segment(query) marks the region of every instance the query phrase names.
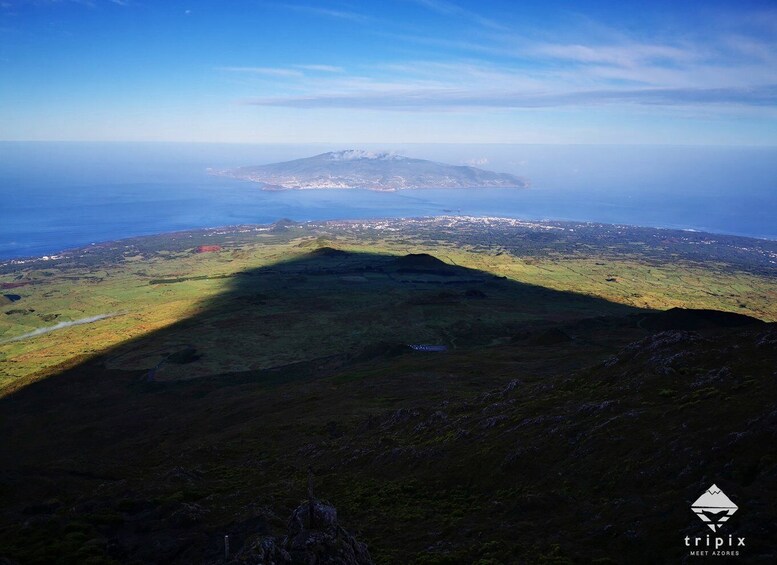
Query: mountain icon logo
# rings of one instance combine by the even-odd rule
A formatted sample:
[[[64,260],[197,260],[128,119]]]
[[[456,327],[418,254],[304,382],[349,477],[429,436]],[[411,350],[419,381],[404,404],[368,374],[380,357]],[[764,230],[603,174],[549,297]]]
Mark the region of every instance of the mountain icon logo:
[[[719,531],[721,526],[739,509],[724,492],[713,483],[692,505],[691,508],[698,516],[714,532]]]

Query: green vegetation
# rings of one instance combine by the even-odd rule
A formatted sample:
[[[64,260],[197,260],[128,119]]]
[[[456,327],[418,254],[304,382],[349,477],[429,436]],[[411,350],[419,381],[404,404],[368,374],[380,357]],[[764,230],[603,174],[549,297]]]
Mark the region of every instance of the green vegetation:
[[[0,554],[27,563],[218,562],[228,533],[237,553],[262,536],[283,533],[288,516],[304,496],[309,465],[314,469],[316,493],[337,507],[340,522],[368,545],[376,563],[636,563],[647,562],[681,560],[683,535],[706,533],[687,505],[714,481],[743,509],[726,525],[768,562],[773,555],[776,457],[774,450],[777,337],[773,326],[745,316],[654,310],[666,306],[709,308],[775,320],[774,274],[762,259],[771,244],[749,244],[756,258],[749,264],[737,250],[727,262],[701,263],[694,243],[675,243],[666,251],[628,244],[582,245],[594,236],[556,239],[557,230],[471,221],[455,233],[440,220],[222,230],[118,242],[88,253],[74,253],[45,267],[37,262],[6,267],[2,279],[22,298],[2,308],[35,310],[28,314],[2,314],[4,340],[41,327],[39,315],[56,316],[54,324],[112,312],[114,317],[0,345],[6,382],[0,405],[0,460]],[[407,344],[444,344],[446,352],[413,352]],[[213,243],[221,250],[195,254],[197,246]],[[676,261],[661,263],[656,256],[666,252]]]
[[[388,341],[405,323],[389,310],[381,320],[373,316],[398,299],[416,300],[418,286],[437,284],[444,291],[419,298],[429,307],[410,325],[416,332],[407,339],[449,341],[445,326],[457,320],[445,312],[446,292],[456,281],[422,273],[406,276],[386,294],[372,291],[388,288],[385,273],[362,271],[357,263],[333,273],[319,272],[306,283],[307,272],[277,271],[276,267],[326,245],[349,251],[391,255],[426,252],[448,263],[541,287],[599,297],[616,303],[648,309],[705,308],[743,313],[769,321],[777,320],[777,291],[774,286],[776,247],[768,242],[718,236],[713,247],[707,235],[632,228],[604,226],[553,223],[517,225],[510,221],[400,220],[369,223],[331,223],[204,231],[127,240],[68,254],[54,261],[38,261],[0,266],[0,283],[22,298],[0,306],[0,389],[17,386],[68,367],[106,349],[196,315],[211,300],[232,289],[239,278],[261,270],[263,293],[244,298],[257,309],[250,331],[285,326],[261,347],[224,354],[230,343],[220,344],[213,365],[188,374],[193,376],[270,367],[343,352],[355,342]],[[70,327],[30,339],[7,341],[37,329],[102,314],[116,314],[97,323]],[[129,363],[125,357],[117,362],[129,366],[151,368],[179,344],[166,344],[154,354],[146,352]],[[501,306],[484,313],[491,322],[555,316],[554,312],[506,312],[500,319]],[[230,318],[228,312],[202,332],[247,323],[242,309]],[[351,320],[358,329],[334,338],[328,330],[344,320]],[[314,317],[297,315],[312,305],[330,304],[329,313],[319,309]],[[195,253],[198,245],[219,245],[217,253]],[[284,293],[290,282],[301,294],[284,301]],[[707,250],[715,261],[701,262]],[[306,336],[300,348],[300,331]]]

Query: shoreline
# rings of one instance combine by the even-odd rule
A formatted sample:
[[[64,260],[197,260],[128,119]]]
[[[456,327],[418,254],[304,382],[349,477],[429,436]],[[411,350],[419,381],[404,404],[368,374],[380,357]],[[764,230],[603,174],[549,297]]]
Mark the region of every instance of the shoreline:
[[[205,227],[161,232],[123,237],[64,248],[46,254],[9,257],[0,257],[0,269],[42,263],[55,265],[59,261],[77,258],[107,248],[166,237],[178,239],[182,237],[207,237],[254,232],[259,233],[268,231],[285,222],[290,222],[294,226],[318,226],[352,224],[384,224],[388,222],[426,222],[438,220],[456,220],[469,223],[477,222],[488,223],[511,224],[525,228],[543,229],[550,226],[572,228],[579,226],[622,229],[645,230],[674,233],[679,236],[729,238],[756,242],[761,245],[777,244],[777,238],[761,237],[715,232],[691,228],[646,226],[638,225],[562,219],[529,219],[498,216],[486,216],[443,214],[442,215],[354,219],[307,220],[299,221],[280,219],[268,224],[241,224]]]

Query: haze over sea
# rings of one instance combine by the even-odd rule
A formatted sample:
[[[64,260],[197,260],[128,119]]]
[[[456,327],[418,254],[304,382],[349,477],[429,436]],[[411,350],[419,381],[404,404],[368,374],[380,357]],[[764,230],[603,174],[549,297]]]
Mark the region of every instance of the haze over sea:
[[[686,229],[777,239],[777,148],[737,147],[548,145],[359,145],[360,149],[393,151],[407,156],[475,166],[529,177],[532,187],[526,190],[492,189],[487,190],[435,189],[385,193],[357,190],[261,191],[256,184],[209,175],[207,169],[263,164],[351,148],[331,145],[261,145],[213,144],[0,142],[0,259],[51,254],[69,248],[128,237],[195,228],[270,222],[286,217],[295,220],[356,219],[427,216],[449,214],[585,221]]]

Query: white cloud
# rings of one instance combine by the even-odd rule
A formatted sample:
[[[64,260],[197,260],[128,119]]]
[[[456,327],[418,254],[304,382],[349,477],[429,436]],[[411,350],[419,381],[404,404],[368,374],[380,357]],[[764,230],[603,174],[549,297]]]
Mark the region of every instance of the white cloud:
[[[758,88],[659,88],[575,90],[554,92],[512,91],[507,90],[485,91],[458,89],[409,89],[390,92],[361,92],[345,94],[328,94],[258,98],[245,101],[249,105],[297,108],[341,108],[410,111],[421,111],[478,108],[530,109],[560,107],[577,107],[611,105],[675,106],[705,106],[709,105],[728,106],[777,107],[777,85],[768,85]]]
[[[313,71],[329,73],[341,73],[345,72],[343,68],[338,66],[319,64],[300,64],[294,66],[297,68]]]
[[[628,43],[616,45],[553,44],[540,44],[533,49],[539,55],[557,59],[573,61],[584,63],[603,63],[626,67],[634,67],[645,63],[659,61],[678,63],[687,63],[698,59],[701,55],[692,47],[681,47],[657,44],[633,44]]]
[[[279,77],[301,77],[305,75],[302,72],[297,70],[281,68],[263,67],[219,67],[218,70],[228,72],[245,73]]]
[[[280,6],[297,12],[330,18],[360,22],[368,21],[370,18],[357,12],[310,6],[286,4],[281,4]]]
[[[473,22],[481,26],[492,29],[506,31],[507,27],[493,19],[485,17],[480,14],[464,8],[452,2],[445,0],[412,0],[416,3],[426,8],[443,15],[462,18]]]
[[[280,80],[273,94],[246,100],[247,104],[295,108],[361,108],[379,110],[435,110],[499,108],[536,108],[614,105],[636,107],[758,108],[777,107],[777,38],[764,33],[752,34],[742,27],[755,24],[745,20],[716,36],[662,33],[660,41],[647,41],[590,21],[575,39],[576,30],[556,31],[543,31],[541,39],[530,39],[517,33],[481,33],[481,41],[434,36],[392,35],[397,42],[429,44],[429,53],[440,57],[427,60],[376,61],[351,70],[325,65],[297,65],[293,68],[330,74],[311,81],[285,70],[273,71]],[[444,0],[411,0],[441,14],[465,17],[465,9]]]

